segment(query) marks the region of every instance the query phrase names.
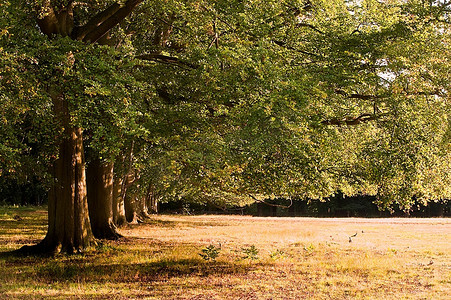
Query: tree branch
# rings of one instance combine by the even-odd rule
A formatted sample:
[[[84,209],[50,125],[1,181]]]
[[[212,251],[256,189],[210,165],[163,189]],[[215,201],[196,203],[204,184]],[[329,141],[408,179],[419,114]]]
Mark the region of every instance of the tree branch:
[[[94,29],[89,31],[85,34],[83,38],[78,39],[86,42],[95,43],[106,34],[114,27],[127,17],[143,0],[129,0],[119,7],[115,12],[116,6],[114,4],[108,8],[103,12],[97,15],[92,22],[87,22],[92,24],[87,27],[94,27],[94,24],[97,24]]]
[[[70,2],[65,6],[56,11],[49,0],[45,0],[39,10],[41,17],[37,18],[37,23],[41,31],[45,34],[50,37],[54,34],[59,34],[63,36],[67,36],[70,35],[73,29],[74,25],[73,10],[74,6],[78,4],[77,2]]]
[[[136,57],[137,58],[143,60],[153,61],[182,66],[188,67],[192,69],[196,69],[200,67],[199,66],[186,61],[183,61],[176,57],[168,56],[156,53],[150,53],[148,54],[143,54]]]
[[[281,205],[269,203],[263,200],[260,200],[253,196],[254,195],[248,194],[253,200],[259,203],[262,203],[269,206],[276,207],[284,208],[286,209],[291,207],[293,203],[293,201],[290,197],[290,204],[286,206],[287,205]]]
[[[374,120],[375,120],[382,116],[380,115],[365,113],[366,114],[362,114],[359,116],[354,118],[350,117],[343,119],[333,118],[335,119],[325,120],[321,122],[321,123],[325,125],[338,125],[336,126],[346,125],[350,126],[351,125],[356,125]]]
[[[88,33],[94,30],[101,24],[109,18],[121,8],[119,7],[121,7],[119,3],[113,3],[113,4],[103,11],[99,13],[89,20],[85,25],[78,27],[74,30],[73,37],[75,39],[79,40],[83,40]]]
[[[295,25],[297,26],[295,27],[307,27],[321,34],[323,34],[325,33],[316,27],[310,24],[304,23],[299,23]]]
[[[49,36],[53,34],[57,33],[58,21],[55,11],[51,5],[50,0],[46,0],[40,8],[39,10],[39,14],[44,16],[37,19],[37,23],[40,29],[45,35]]]

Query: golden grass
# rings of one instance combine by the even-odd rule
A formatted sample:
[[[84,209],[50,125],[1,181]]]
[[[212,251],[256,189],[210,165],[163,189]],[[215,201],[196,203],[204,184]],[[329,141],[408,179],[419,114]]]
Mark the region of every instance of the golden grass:
[[[85,255],[61,256],[54,258],[31,257],[21,258],[2,255],[0,259],[0,299],[238,299],[451,299],[451,219],[326,219],[304,218],[256,218],[245,216],[162,216],[153,216],[146,224],[133,225],[120,229],[126,238],[113,242],[107,242]],[[0,251],[4,252],[18,248],[22,245],[36,242],[44,236],[46,227],[46,215],[43,209],[0,208]],[[200,255],[210,244],[220,251],[216,260],[204,260]],[[258,252],[253,256],[245,252],[253,246]]]

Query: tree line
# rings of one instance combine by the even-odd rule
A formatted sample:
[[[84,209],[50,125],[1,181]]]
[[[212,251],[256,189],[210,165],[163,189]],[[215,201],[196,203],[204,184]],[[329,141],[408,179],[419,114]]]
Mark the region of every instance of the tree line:
[[[339,192],[323,201],[316,199],[295,199],[270,199],[260,202],[255,202],[242,206],[219,206],[209,202],[197,203],[176,199],[164,203],[152,202],[146,205],[143,213],[134,214],[133,206],[125,206],[125,214],[129,218],[115,219],[114,222],[118,225],[125,221],[132,222],[144,222],[148,215],[160,213],[165,214],[231,214],[276,217],[400,217],[451,217],[451,202],[446,199],[442,201],[424,203],[415,201],[408,211],[399,207],[394,207],[390,210],[380,210],[376,204],[377,196],[359,195],[347,197]],[[38,206],[47,204],[48,197],[46,189],[36,180],[29,183],[20,183],[15,180],[6,180],[0,182],[0,205],[15,205],[24,206],[31,205]],[[127,214],[128,209],[133,210]]]
[[[270,198],[325,199],[340,191],[347,196],[363,195],[374,196],[376,205],[384,210],[398,207],[407,211],[415,204],[449,199],[451,194],[451,132],[449,92],[450,2],[442,0],[282,1],[125,0],[85,1],[57,0],[12,1],[1,0],[0,5],[0,111],[0,182],[38,185],[48,196],[49,226],[45,239],[36,246],[24,248],[24,252],[79,252],[96,243],[96,238],[118,238],[116,226],[144,218],[161,203],[179,201],[225,207],[240,206]]]

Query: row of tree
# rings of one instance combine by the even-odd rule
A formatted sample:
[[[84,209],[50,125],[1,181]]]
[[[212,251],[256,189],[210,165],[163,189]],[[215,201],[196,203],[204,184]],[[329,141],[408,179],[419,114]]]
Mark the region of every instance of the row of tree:
[[[28,183],[36,179],[49,193],[49,230],[41,244],[23,251],[56,252],[78,252],[95,243],[95,238],[116,238],[116,226],[123,222],[124,211],[130,211],[129,221],[135,219],[157,203],[181,199],[188,202],[209,203],[219,206],[241,205],[270,197],[296,197],[300,199],[321,199],[340,191],[349,196],[358,194],[377,195],[377,204],[382,208],[398,206],[408,210],[415,201],[440,201],[451,196],[451,131],[449,83],[451,2],[443,0],[330,1],[178,0],[159,1],[145,0],[100,1],[36,0],[32,1],[0,0],[0,7],[0,179]]]
[[[231,204],[224,206],[220,206],[213,202],[193,202],[182,199],[174,199],[161,203],[154,198],[140,198],[134,199],[126,196],[125,207],[116,210],[120,213],[112,216],[114,224],[120,226],[126,223],[144,222],[148,215],[158,213],[169,214],[234,214],[260,216],[297,217],[301,216],[308,217],[424,217],[451,217],[451,201],[446,199],[441,201],[432,201],[427,203],[414,201],[409,210],[398,207],[393,207],[389,210],[382,211],[376,204],[378,201],[377,196],[359,195],[347,197],[339,192],[332,196],[321,200],[317,199],[289,199],[279,198],[253,202],[244,206],[238,206]],[[20,183],[16,180],[5,180],[0,183],[0,205],[43,205],[47,203],[47,190],[36,180],[26,184]],[[117,188],[114,197],[119,196]]]
[[[161,204],[159,210],[162,213],[193,215],[200,214],[225,214],[248,215],[263,217],[367,217],[380,217],[384,218],[399,217],[451,217],[451,202],[449,201],[422,203],[414,203],[408,211],[395,207],[390,210],[381,211],[375,203],[377,200],[377,196],[361,196],[344,197],[340,192],[338,194],[323,200],[287,199],[270,199],[263,201],[258,201],[243,207],[219,207],[206,203],[202,204],[179,201]]]

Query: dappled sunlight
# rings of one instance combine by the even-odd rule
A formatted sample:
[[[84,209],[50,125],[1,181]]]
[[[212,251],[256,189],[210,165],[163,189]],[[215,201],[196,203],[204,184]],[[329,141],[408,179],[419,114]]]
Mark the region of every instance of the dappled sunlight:
[[[402,250],[412,248],[416,250],[430,250],[432,244],[435,252],[451,252],[451,245],[448,240],[451,229],[451,220],[446,218],[438,219],[404,219],[400,218],[374,219],[352,218],[265,218],[245,216],[207,216],[153,216],[149,222],[136,227],[122,229],[121,233],[127,236],[145,238],[150,238],[163,241],[169,241],[199,243],[244,244],[286,246],[300,242],[307,243],[330,243],[344,246],[348,248],[382,250],[393,249]]]

